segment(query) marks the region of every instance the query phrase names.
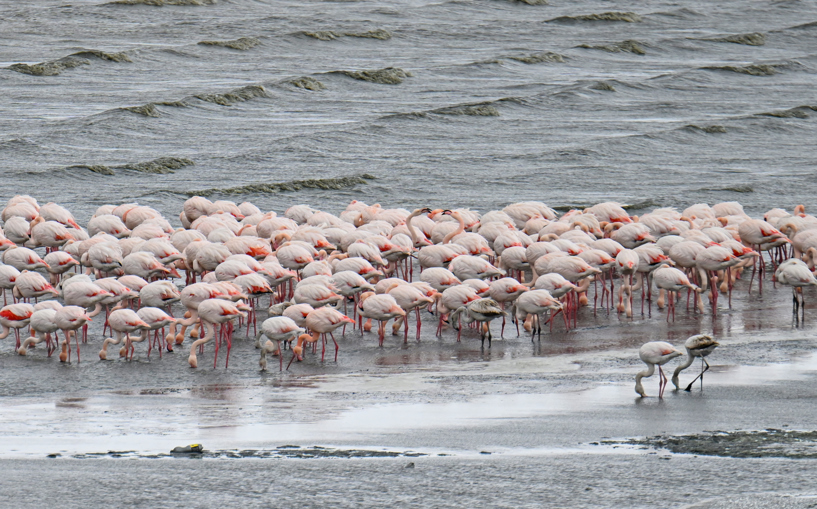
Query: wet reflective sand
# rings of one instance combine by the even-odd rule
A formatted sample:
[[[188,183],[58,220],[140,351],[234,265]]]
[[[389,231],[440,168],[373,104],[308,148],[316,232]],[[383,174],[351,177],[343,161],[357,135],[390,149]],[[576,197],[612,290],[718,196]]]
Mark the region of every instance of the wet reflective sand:
[[[723,308],[716,319],[679,309],[676,323],[666,324],[664,310],[630,320],[590,308],[582,309],[579,329],[565,333],[563,321],[535,342],[508,323],[504,339],[481,351],[476,330],[465,330],[460,344],[450,329],[435,339],[433,318],[425,312],[422,341],[402,343],[402,336],[389,337],[381,350],[374,334],[349,330],[340,338],[339,362],[320,362],[320,350],[283,373],[257,371],[257,353],[249,339],[236,342],[228,370],[212,367],[212,348],[201,356],[203,369],[189,370],[184,353],[146,357],[141,351],[133,362],[94,360],[101,335],[94,329],[81,364],[62,365],[39,350],[25,358],[14,355],[7,340],[0,357],[4,396],[0,402],[0,455],[17,477],[29,469],[42,469],[97,494],[105,491],[87,478],[129,471],[124,484],[154,502],[160,496],[144,486],[154,477],[177,493],[191,476],[209,478],[211,469],[232,471],[195,488],[203,508],[214,505],[210,495],[218,492],[225,503],[266,504],[291,500],[298,491],[320,496],[325,485],[332,493],[387,489],[410,504],[455,505],[457,498],[439,489],[447,483],[463,497],[459,504],[495,496],[496,505],[533,506],[546,502],[558,506],[569,492],[571,506],[651,505],[659,485],[663,503],[718,507],[723,498],[753,490],[771,498],[747,498],[743,507],[778,505],[783,494],[803,494],[807,486],[778,482],[782,472],[814,472],[815,460],[769,458],[758,460],[681,455],[634,445],[605,443],[635,437],[690,434],[718,430],[812,430],[817,416],[812,400],[817,358],[808,311],[805,325],[792,325],[789,289],[765,287],[763,296],[746,297],[746,283],[737,285],[733,309]],[[689,334],[713,331],[722,345],[711,356],[702,392],[697,383],[691,392],[668,390],[663,400],[653,397],[641,399],[633,392],[633,375],[641,369],[636,348],[647,340],[668,339],[679,346]],[[283,459],[273,451],[283,446],[338,448],[350,459]],[[208,459],[148,459],[188,443],[200,443],[215,453]],[[263,494],[233,489],[232,474],[265,486]],[[709,474],[730,477],[704,486],[689,486],[688,468],[696,479]],[[386,459],[364,458],[347,450],[389,451],[399,456]],[[376,507],[384,501],[374,492],[356,506]],[[657,376],[644,380],[648,395],[657,395]],[[698,363],[681,375],[682,387],[697,374]],[[521,494],[508,479],[496,480],[510,474],[527,488]],[[806,507],[806,499],[784,499],[793,507]],[[422,498],[412,488],[417,482],[429,488]],[[173,499],[166,505],[189,504],[190,499]],[[296,479],[316,479],[314,485],[298,483]]]

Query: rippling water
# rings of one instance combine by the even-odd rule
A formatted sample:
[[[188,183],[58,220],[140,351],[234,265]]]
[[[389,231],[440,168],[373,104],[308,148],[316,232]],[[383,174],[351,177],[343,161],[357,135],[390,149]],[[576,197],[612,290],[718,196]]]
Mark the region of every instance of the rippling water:
[[[61,0],[5,3],[0,7],[0,162],[3,196],[21,192],[67,204],[83,220],[100,204],[131,199],[174,215],[185,197],[201,190],[276,210],[302,202],[337,210],[352,198],[409,208],[424,203],[469,206],[483,212],[520,199],[537,199],[559,207],[614,199],[639,207],[739,200],[755,215],[775,206],[790,207],[813,196],[817,50],[817,13],[812,2],[798,1],[652,2],[550,2],[498,0],[402,1],[127,0],[118,2]],[[289,183],[267,189],[254,184]]]

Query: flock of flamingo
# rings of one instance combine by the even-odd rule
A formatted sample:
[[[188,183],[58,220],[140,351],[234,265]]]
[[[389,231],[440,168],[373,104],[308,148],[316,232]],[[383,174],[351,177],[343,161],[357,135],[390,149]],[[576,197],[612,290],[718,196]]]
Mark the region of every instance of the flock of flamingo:
[[[761,292],[767,265],[773,266],[773,280],[793,288],[795,314],[803,314],[803,287],[817,284],[813,273],[817,250],[817,220],[798,205],[793,212],[773,208],[761,220],[748,217],[739,203],[696,204],[681,212],[665,207],[639,217],[629,215],[620,204],[608,202],[561,214],[539,202],[515,203],[482,215],[468,209],[390,209],[353,200],[339,216],[297,204],[279,216],[250,204],[188,198],[179,217],[183,228],[176,228],[155,209],[132,203],[100,206],[83,229],[67,209],[53,202],[41,206],[31,196],[14,196],[2,211],[0,283],[4,305],[0,311],[1,339],[15,331],[17,352],[23,356],[42,342],[49,357],[58,349],[64,363],[88,341],[86,324],[99,314],[104,324],[100,359],[107,359],[109,345],[120,345],[119,358],[132,359],[137,344],[144,343],[148,351],[173,351],[190,336],[189,366],[195,368],[205,344],[214,340],[214,368],[220,347],[225,346],[227,366],[234,329],[245,326],[260,351],[260,367],[266,369],[268,355],[278,356],[281,371],[286,348],[292,353],[287,369],[310,349],[324,359],[328,338],[332,338],[336,362],[339,348],[332,331],[350,328],[368,332],[378,321],[378,343],[384,345],[387,321],[393,320],[392,333],[408,338],[412,310],[416,339],[420,340],[421,308],[436,313],[438,337],[448,328],[457,330],[457,341],[469,323],[491,347],[491,320],[501,319],[503,335],[507,318],[535,337],[560,314],[565,328],[577,327],[580,307],[588,306],[592,286],[593,312],[615,310],[623,319],[633,317],[633,294],[641,292],[641,314],[658,291],[657,304],[672,321],[685,289],[687,313],[706,314],[703,295],[708,294],[710,314],[717,314],[719,294],[730,300],[735,280],[751,268],[750,292],[755,278]],[[637,376],[636,392],[645,396],[641,381],[659,367],[659,396],[667,383],[661,366],[682,353],[666,342],[649,342],[641,348],[640,357],[650,368]],[[677,387],[679,371],[718,346],[710,336],[694,336],[686,342],[688,358],[672,377]],[[263,297],[268,318],[258,327],[256,317]],[[183,316],[173,317],[172,304],[181,302]],[[30,336],[21,341],[20,328],[29,327]]]

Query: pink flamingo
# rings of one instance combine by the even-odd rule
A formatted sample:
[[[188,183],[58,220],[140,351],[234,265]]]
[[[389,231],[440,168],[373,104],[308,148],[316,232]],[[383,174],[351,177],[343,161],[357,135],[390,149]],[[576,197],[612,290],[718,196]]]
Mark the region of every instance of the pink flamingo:
[[[670,344],[666,342],[658,341],[645,343],[639,350],[639,357],[649,368],[636,374],[636,380],[635,391],[642,397],[647,397],[641,382],[642,378],[653,376],[657,364],[659,368],[659,398],[663,398],[663,393],[668,380],[662,369],[662,365],[683,354]]]
[[[133,310],[127,309],[121,309],[111,312],[109,318],[109,324],[117,339],[110,337],[105,339],[99,353],[99,357],[102,361],[107,359],[107,350],[108,344],[120,344],[123,340],[124,333],[124,342],[123,346],[120,350],[120,357],[128,357],[128,351],[133,349],[129,334],[137,330],[149,328],[149,325],[142,320]]]
[[[223,324],[240,317],[246,317],[246,313],[243,312],[233,303],[223,299],[216,298],[204,300],[198,305],[197,312],[201,320],[206,331],[205,335],[192,343],[188,360],[191,368],[196,368],[197,364],[196,349],[214,338],[215,334],[215,324]],[[225,366],[227,368],[229,361],[229,355],[231,347],[231,340],[228,336],[227,341],[227,360]],[[216,366],[219,342],[217,340],[214,358],[214,369]]]
[[[337,362],[338,348],[337,342],[331,333],[345,323],[354,323],[354,321],[350,318],[331,307],[325,306],[316,309],[308,314],[305,321],[306,328],[312,332],[313,337],[316,341],[322,334],[323,338],[321,361],[323,362],[324,358],[326,341],[325,336],[329,332],[335,345],[335,362]]]
[[[281,349],[281,341],[291,342],[295,337],[305,333],[305,329],[298,326],[292,319],[281,316],[267,318],[262,324],[260,330],[256,336],[256,348],[261,349],[260,356],[259,365],[262,371],[266,370],[267,366],[266,356],[269,354],[277,354],[279,358],[279,370],[283,371],[283,355]],[[263,345],[259,342],[262,336],[269,338]]]

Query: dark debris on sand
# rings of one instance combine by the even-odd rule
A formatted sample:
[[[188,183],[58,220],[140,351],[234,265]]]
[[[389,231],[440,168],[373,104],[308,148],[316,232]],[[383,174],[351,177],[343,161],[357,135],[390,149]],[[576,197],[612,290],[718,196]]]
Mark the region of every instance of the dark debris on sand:
[[[635,439],[615,440],[604,440],[599,443],[606,445],[626,445],[665,450],[673,453],[738,458],[761,458],[774,457],[796,459],[817,459],[817,431],[804,431],[771,429],[756,431],[716,431],[697,434],[672,436],[662,435]]]
[[[76,454],[69,457],[76,459],[111,458],[138,458],[149,459],[172,458],[218,459],[226,458],[231,459],[253,458],[268,459],[316,459],[331,458],[346,459],[369,458],[408,458],[428,456],[428,454],[419,452],[358,449],[339,449],[317,446],[305,447],[290,445],[286,445],[273,449],[251,449],[209,450],[197,448],[190,452],[176,452],[157,454],[144,454],[133,451],[114,451]],[[59,453],[47,456],[53,458],[60,457]]]

